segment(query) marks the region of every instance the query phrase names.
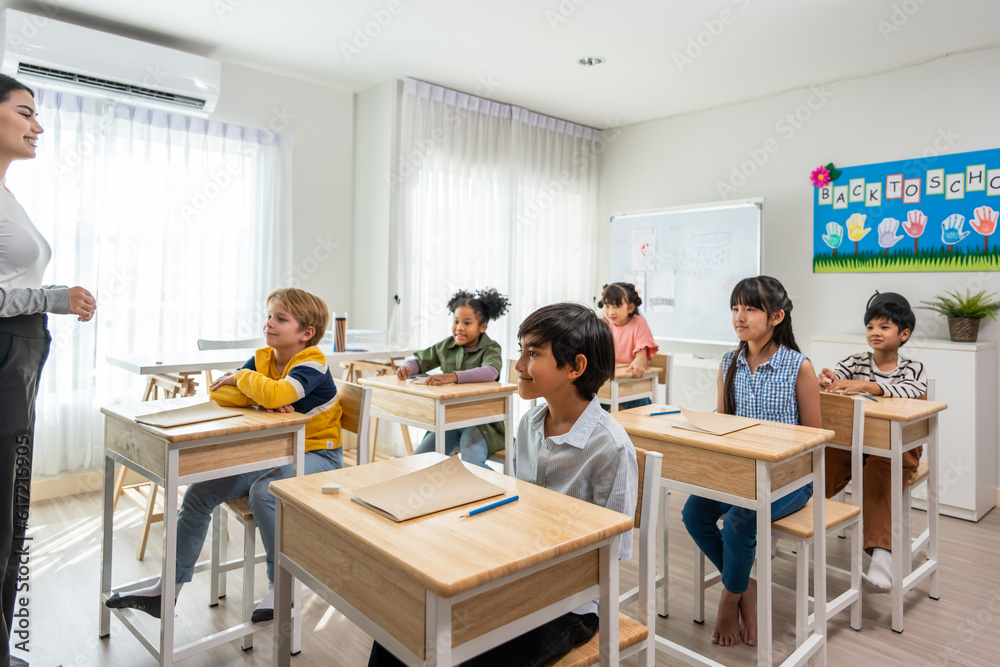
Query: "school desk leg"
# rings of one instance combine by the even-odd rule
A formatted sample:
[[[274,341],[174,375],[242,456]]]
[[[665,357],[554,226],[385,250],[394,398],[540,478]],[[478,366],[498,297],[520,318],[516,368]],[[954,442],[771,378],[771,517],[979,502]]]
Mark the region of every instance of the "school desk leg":
[[[770,667],[773,663],[772,630],[772,601],[771,596],[772,574],[772,565],[770,557],[771,523],[770,509],[771,497],[770,465],[766,462],[756,461],[757,499],[756,506],[757,528],[757,573],[758,577],[757,592],[758,633],[757,640],[757,665]]]
[[[904,558],[910,558],[910,544],[903,545],[903,515],[902,502],[903,498],[902,483],[902,425],[894,420],[890,425],[890,453],[891,499],[892,586],[891,593],[892,620],[891,625],[894,632],[902,633],[904,629],[903,616],[903,594]]]
[[[100,589],[99,602],[99,637],[104,638],[110,636],[110,609],[104,605],[104,601],[111,593],[112,568],[113,530],[114,511],[113,506],[114,460],[105,455],[104,462],[103,506]]]
[[[282,539],[282,513],[283,501],[276,498],[275,517],[275,564],[274,617],[273,622],[274,626],[273,657],[272,664],[276,667],[290,667],[292,634],[291,629],[291,611],[292,597],[291,592],[292,578],[290,572],[284,568],[284,557],[281,551]]]
[[[617,667],[619,663],[619,625],[618,621],[619,593],[619,567],[618,560],[620,536],[616,535],[604,546],[599,549],[600,592],[599,615],[599,643],[600,651],[599,664],[603,667]]]

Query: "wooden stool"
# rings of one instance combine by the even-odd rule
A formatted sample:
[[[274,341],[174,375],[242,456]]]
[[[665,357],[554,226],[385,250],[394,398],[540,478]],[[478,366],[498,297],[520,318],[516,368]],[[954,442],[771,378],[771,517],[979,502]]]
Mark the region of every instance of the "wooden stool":
[[[143,560],[151,524],[164,520],[162,512],[156,512],[156,501],[158,497],[159,485],[146,481],[125,486],[127,469],[121,465],[116,477],[113,500],[113,508],[116,509],[120,497],[124,496],[141,508],[145,514],[136,554],[137,560]],[[197,384],[193,376],[198,373],[185,372],[178,374],[155,374],[149,376],[143,400],[157,400],[162,389],[164,399],[192,396],[196,394]]]
[[[364,373],[370,373],[376,376],[394,375],[397,367],[396,362],[401,361],[402,357],[398,357],[385,360],[358,360],[347,362],[341,362],[341,366],[344,370],[342,379],[356,384]],[[376,459],[377,438],[379,419],[375,417],[371,435],[370,456],[369,463]],[[414,453],[408,427],[400,424],[407,455]],[[345,456],[345,466],[348,460]]]

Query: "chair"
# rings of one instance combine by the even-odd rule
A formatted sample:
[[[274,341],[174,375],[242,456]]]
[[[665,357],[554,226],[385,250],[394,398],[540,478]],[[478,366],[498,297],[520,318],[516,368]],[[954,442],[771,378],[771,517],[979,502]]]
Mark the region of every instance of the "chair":
[[[826,530],[828,534],[851,528],[850,570],[846,571],[828,565],[827,570],[850,577],[850,586],[833,600],[826,601],[826,591],[816,591],[816,596],[827,602],[827,618],[851,606],[851,629],[860,630],[862,625],[861,584],[863,542],[861,499],[863,495],[863,446],[865,398],[821,393],[822,427],[836,432],[835,437],[827,443],[827,447],[852,451],[852,498],[857,504],[848,504],[832,499],[825,499]],[[815,599],[809,593],[811,553],[814,536],[814,497],[799,511],[772,522],[772,531],[776,536],[792,541],[793,552],[779,550],[778,556],[796,563],[795,607],[796,611],[796,646],[800,645],[814,626],[814,615],[810,613],[810,603],[815,604]],[[696,590],[694,598],[696,623],[704,623],[704,591],[722,579],[717,571],[705,577],[705,555],[699,552],[695,565]]]
[[[387,360],[356,360],[348,362],[341,362],[340,367],[344,368],[343,379],[356,384],[364,373],[373,373],[376,377],[395,374],[397,366],[397,361],[401,361],[403,357],[391,357]],[[377,439],[379,419],[375,418],[371,435],[370,454],[367,461],[358,461],[359,464],[374,461],[376,457]],[[400,424],[407,455],[413,454],[413,449],[409,431],[406,425]]]
[[[624,368],[616,368],[615,376],[600,387],[597,393],[598,399],[602,406],[609,406],[611,412],[617,412],[621,402],[625,402],[648,398],[652,402],[656,402],[657,386],[657,380],[661,372],[661,368],[650,366],[642,378],[636,378],[619,374]]]
[[[622,594],[619,600],[621,607],[638,601],[638,621],[623,613],[619,613],[619,647],[621,660],[638,653],[637,664],[643,667],[654,667],[656,658],[655,599],[656,559],[660,480],[662,465],[662,454],[649,452],[636,448],[639,484],[634,524],[639,530],[639,579],[638,586]],[[559,659],[549,663],[546,667],[581,667],[598,664],[600,655],[599,632],[587,642],[575,648]]]
[[[243,622],[248,624],[256,605],[254,593],[254,564],[265,561],[266,553],[255,553],[255,536],[256,526],[247,495],[224,503],[237,519],[244,524],[243,552],[239,558],[228,560],[225,533],[226,522],[221,505],[214,509],[212,521],[212,544],[210,566],[211,583],[209,605],[216,606],[221,598],[226,597],[226,572],[242,568],[244,589],[243,598]],[[372,389],[335,379],[338,398],[342,411],[341,428],[356,434],[358,439],[357,464],[367,463],[366,451],[360,443],[367,442]],[[299,618],[296,614],[292,654],[299,652],[301,631]],[[241,647],[246,650],[252,648],[252,633],[243,637]],[[301,609],[300,590],[296,585],[296,606]],[[259,623],[263,627],[270,627],[265,623]]]
[[[659,384],[664,387],[664,395],[662,403],[666,404],[670,404],[670,388],[669,384],[670,362],[670,356],[666,354],[656,354],[649,362],[650,368],[657,371],[657,379]],[[653,403],[661,402],[659,398],[653,398]]]

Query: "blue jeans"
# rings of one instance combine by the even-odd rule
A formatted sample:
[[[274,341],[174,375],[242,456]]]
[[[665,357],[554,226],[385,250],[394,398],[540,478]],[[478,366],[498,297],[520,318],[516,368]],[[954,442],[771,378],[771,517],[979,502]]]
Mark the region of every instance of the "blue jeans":
[[[684,525],[698,547],[715,566],[722,575],[722,583],[730,593],[740,594],[748,588],[749,576],[755,558],[757,523],[756,511],[693,495],[688,499],[681,513]],[[812,494],[811,483],[771,503],[772,520],[777,520],[804,507]],[[717,521],[723,517],[723,526],[720,532]]]
[[[456,449],[460,448],[463,461],[487,468],[486,462],[488,457],[488,445],[478,427],[474,427],[445,431],[445,453],[450,456]],[[428,432],[424,437],[418,447],[414,450],[413,454],[421,454],[435,451],[436,438],[434,432]]]
[[[273,582],[274,563],[273,558],[275,515],[275,499],[268,489],[270,482],[293,477],[292,463],[266,471],[256,471],[192,484],[187,487],[177,520],[176,583],[185,583],[192,580],[194,568],[204,545],[214,508],[226,501],[249,495],[250,503],[266,554],[268,580]],[[341,468],[343,459],[342,447],[332,450],[315,450],[305,452],[304,475]]]

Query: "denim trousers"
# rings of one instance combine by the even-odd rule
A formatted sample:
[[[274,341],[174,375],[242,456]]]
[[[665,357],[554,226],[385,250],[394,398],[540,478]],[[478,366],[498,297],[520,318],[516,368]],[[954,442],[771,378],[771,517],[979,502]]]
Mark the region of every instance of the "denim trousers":
[[[274,559],[275,499],[267,487],[271,482],[292,477],[294,473],[290,463],[267,471],[257,471],[191,484],[187,488],[177,520],[176,583],[191,582],[197,560],[203,548],[214,508],[226,501],[249,495],[250,503],[266,554],[268,580],[273,583]],[[322,449],[305,452],[304,471],[305,475],[342,468],[343,458],[342,447],[331,450]]]
[[[486,463],[488,456],[488,445],[478,427],[452,430],[445,433],[445,454],[450,455],[460,448],[463,461],[483,467],[488,467]],[[421,454],[435,451],[436,438],[434,432],[428,432],[424,437],[418,447],[414,450],[413,454]]]
[[[730,593],[741,594],[748,588],[750,573],[755,558],[757,525],[756,511],[693,495],[688,498],[682,511],[684,525],[698,547],[721,573],[723,585]],[[812,495],[811,483],[771,503],[772,520],[777,520],[804,507]],[[718,525],[719,518],[724,519],[721,531]]]

